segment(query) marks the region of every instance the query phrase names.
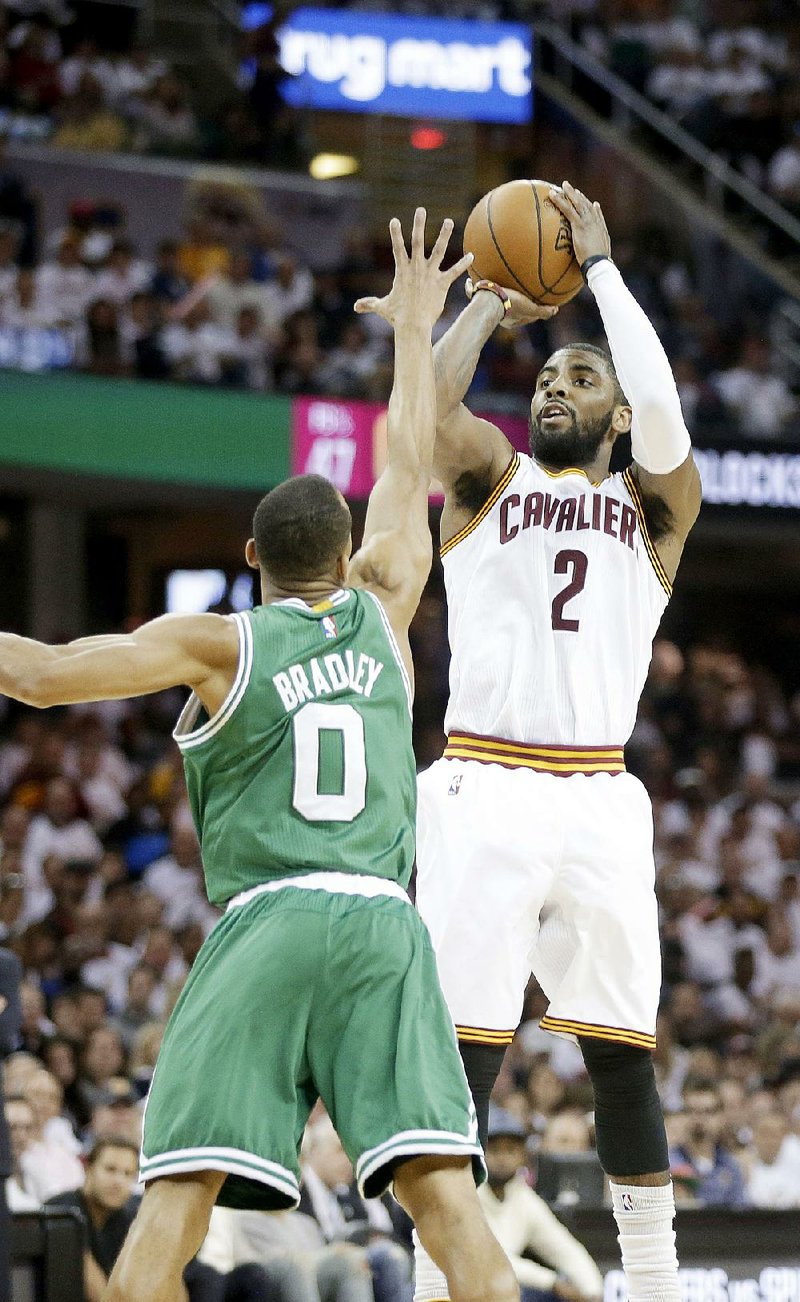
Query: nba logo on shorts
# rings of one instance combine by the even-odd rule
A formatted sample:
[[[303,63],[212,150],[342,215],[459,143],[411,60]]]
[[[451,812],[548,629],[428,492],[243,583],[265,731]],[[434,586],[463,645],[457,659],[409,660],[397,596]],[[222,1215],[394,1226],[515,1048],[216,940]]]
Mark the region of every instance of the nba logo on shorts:
[[[325,616],[319,621],[323,632],[326,639],[331,640],[335,639],[338,634],[337,624],[332,616]]]
[[[460,790],[462,779],[462,775],[458,775],[454,776],[451,782],[448,793],[450,795],[457,795]]]
[[[632,1194],[626,1192],[622,1194],[622,1207],[624,1211],[632,1212],[634,1210]]]

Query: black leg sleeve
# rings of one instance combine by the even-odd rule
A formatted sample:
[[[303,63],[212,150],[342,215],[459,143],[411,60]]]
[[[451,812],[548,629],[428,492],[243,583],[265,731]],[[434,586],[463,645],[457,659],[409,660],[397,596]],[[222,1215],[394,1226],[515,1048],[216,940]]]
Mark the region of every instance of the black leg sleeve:
[[[635,1176],[659,1173],[669,1169],[668,1149],[662,1109],[657,1089],[651,1053],[647,1050],[580,1036],[579,1042],[594,1091],[596,1143],[599,1160],[606,1173],[612,1176]]]
[[[497,1047],[464,1042],[458,1042],[466,1074],[476,1109],[481,1144],[485,1148],[488,1135],[488,1119],[490,1095],[501,1069],[506,1051],[505,1047]]]

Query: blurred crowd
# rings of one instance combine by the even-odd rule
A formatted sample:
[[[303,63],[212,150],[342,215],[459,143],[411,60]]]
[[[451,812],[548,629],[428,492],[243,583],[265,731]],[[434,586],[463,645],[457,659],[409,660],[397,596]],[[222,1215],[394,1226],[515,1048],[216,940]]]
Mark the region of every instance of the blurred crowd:
[[[142,258],[126,234],[124,212],[118,205],[76,200],[70,207],[62,227],[45,235],[40,253],[31,237],[24,192],[10,190],[5,217],[0,184],[0,365],[32,370],[69,365],[95,375],[162,380],[270,392],[386,401],[392,379],[392,335],[379,317],[353,315],[353,303],[360,294],[385,292],[390,282],[386,241],[353,229],[338,267],[313,271],[300,251],[266,218],[233,238],[202,213],[188,218],[182,239],[161,241],[153,258]],[[726,296],[712,296],[714,278],[706,261],[681,247],[662,226],[643,226],[632,238],[615,241],[614,254],[631,289],[654,322],[672,360],[687,422],[696,434],[746,440],[796,437],[798,397],[781,367],[781,352],[766,323],[771,305],[759,284],[729,279]],[[484,350],[471,393],[483,409],[526,416],[536,374],[551,351],[576,337],[603,344],[600,319],[587,293],[562,308],[553,321],[516,332],[497,331]],[[465,303],[461,289],[455,289],[437,329],[437,338]]]
[[[22,1039],[6,1068],[5,1086],[18,1136],[14,1194],[23,1206],[82,1186],[87,1152],[108,1136],[138,1142],[143,1106],[165,1023],[196,954],[219,916],[205,899],[201,858],[187,803],[179,756],[169,736],[182,694],[174,692],[136,701],[39,713],[7,705],[0,748],[0,941],[14,948],[24,964]],[[655,1063],[669,1127],[673,1173],[684,1204],[800,1208],[800,696],[792,697],[766,669],[709,644],[680,648],[658,641],[637,725],[626,752],[628,766],[645,781],[653,800],[665,978]],[[577,1047],[538,1029],[544,998],[532,983],[522,1024],[505,1064],[495,1095],[527,1143],[526,1163],[534,1173],[544,1154],[582,1154],[592,1150],[591,1092]],[[420,767],[441,754],[447,659],[443,602],[432,586],[412,630],[418,681],[415,742]],[[341,1153],[333,1185],[350,1185],[353,1177]]]
[[[16,138],[48,141],[59,148],[106,152],[127,150],[141,153],[289,167],[303,163],[298,122],[279,94],[286,77],[279,64],[277,42],[270,24],[240,38],[249,76],[220,103],[218,95],[211,106],[186,75],[174,67],[156,49],[138,38],[141,0],[1,0],[0,5],[0,125]]]
[[[432,0],[351,0],[350,8],[417,14],[431,12],[478,21],[502,18],[534,23],[543,16],[566,27],[589,51],[704,144],[741,170],[788,209],[800,212],[800,17],[794,0],[458,0],[454,3]]]

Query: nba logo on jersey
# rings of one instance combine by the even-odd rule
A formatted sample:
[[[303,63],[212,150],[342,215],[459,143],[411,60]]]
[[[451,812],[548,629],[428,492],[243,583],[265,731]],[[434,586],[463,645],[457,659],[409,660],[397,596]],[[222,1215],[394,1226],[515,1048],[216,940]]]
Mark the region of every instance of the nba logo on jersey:
[[[451,782],[448,793],[450,795],[456,795],[459,793],[462,781],[462,775],[460,774],[454,776]]]
[[[326,639],[331,640],[335,639],[338,634],[337,624],[332,616],[325,616],[320,621],[320,625]]]

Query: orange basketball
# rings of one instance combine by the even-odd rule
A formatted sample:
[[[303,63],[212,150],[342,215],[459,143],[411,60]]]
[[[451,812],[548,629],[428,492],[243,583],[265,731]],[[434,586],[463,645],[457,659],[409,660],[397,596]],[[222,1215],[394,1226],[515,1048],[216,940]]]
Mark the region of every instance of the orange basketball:
[[[472,279],[489,279],[507,288],[518,290],[534,301],[547,305],[561,305],[573,298],[583,286],[583,280],[573,252],[569,224],[550,199],[551,183],[539,180],[514,180],[498,187],[484,196],[471,212],[464,230],[464,251],[473,253],[474,261],[469,273]]]

